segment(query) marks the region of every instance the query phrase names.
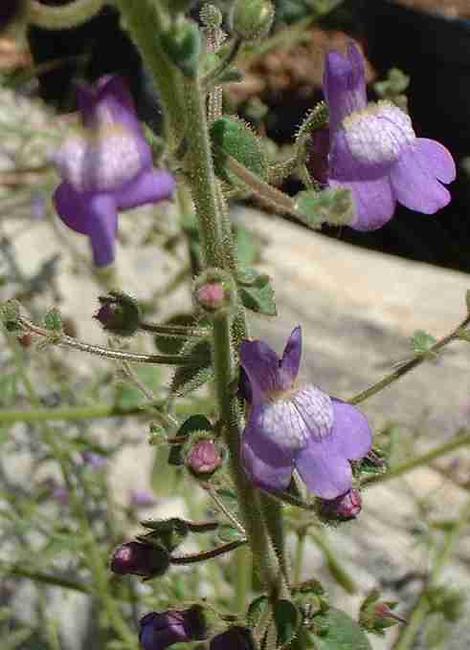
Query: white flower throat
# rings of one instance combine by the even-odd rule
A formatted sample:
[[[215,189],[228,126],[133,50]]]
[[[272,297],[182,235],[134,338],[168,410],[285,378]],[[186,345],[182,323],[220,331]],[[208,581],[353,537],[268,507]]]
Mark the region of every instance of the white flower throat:
[[[366,109],[352,113],[342,121],[348,147],[353,157],[363,163],[372,165],[377,164],[392,163],[398,159],[403,148],[415,141],[416,136],[412,126],[410,117],[395,105],[387,101],[381,101],[376,104],[370,104]]]

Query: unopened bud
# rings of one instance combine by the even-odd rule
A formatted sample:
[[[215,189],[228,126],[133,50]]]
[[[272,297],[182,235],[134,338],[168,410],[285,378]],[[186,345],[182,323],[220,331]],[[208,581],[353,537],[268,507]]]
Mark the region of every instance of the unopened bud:
[[[369,632],[381,635],[385,629],[399,622],[406,622],[403,618],[394,613],[393,609],[396,607],[397,603],[392,601],[383,601],[379,600],[380,595],[377,590],[373,590],[366,598],[360,607],[359,618],[359,622],[362,628]]]
[[[169,30],[161,35],[160,40],[162,46],[169,59],[175,65],[182,71],[184,75],[192,78],[196,76],[201,48],[202,50],[201,37],[198,27],[192,20],[180,19],[173,23]]]
[[[357,489],[353,488],[346,493],[332,500],[322,500],[319,509],[321,515],[324,519],[332,521],[345,521],[356,518],[362,510],[362,498],[360,493]]]
[[[213,439],[201,439],[192,445],[186,457],[186,465],[193,474],[198,477],[207,477],[211,475],[222,465],[223,461],[221,453],[218,445]]]
[[[115,551],[112,557],[110,567],[113,572],[120,575],[135,575],[147,578],[163,575],[169,567],[169,554],[163,547],[136,541],[132,541],[121,545]]]
[[[200,11],[200,19],[204,27],[211,29],[217,29],[221,27],[223,18],[222,14],[219,8],[214,5],[209,3],[205,3],[202,7]]]
[[[215,318],[226,315],[230,309],[235,300],[234,284],[232,279],[228,274],[221,270],[217,269],[208,269],[197,279],[194,292],[195,301],[199,307],[203,309],[206,314]]]
[[[176,643],[189,642],[195,640],[204,640],[207,635],[206,623],[203,610],[200,606],[196,605],[186,610],[168,610],[164,612],[152,612],[144,616],[140,621],[140,628],[139,639],[141,647],[145,650],[162,650],[167,647]]]
[[[94,316],[102,325],[105,330],[121,336],[130,336],[136,332],[139,327],[141,315],[139,307],[136,301],[126,294],[119,292],[111,292],[106,296],[100,296],[99,299],[101,306]]]
[[[235,626],[212,638],[209,646],[209,650],[254,650],[256,647],[251,630],[240,626]]]
[[[271,0],[235,0],[232,11],[231,19],[233,31],[242,38],[246,40],[257,40],[267,35],[271,28],[274,17],[274,8]]]

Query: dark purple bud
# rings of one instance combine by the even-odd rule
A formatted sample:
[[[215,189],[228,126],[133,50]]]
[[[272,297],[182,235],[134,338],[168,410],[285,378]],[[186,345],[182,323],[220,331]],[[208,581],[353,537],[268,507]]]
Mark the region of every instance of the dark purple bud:
[[[106,296],[100,296],[99,300],[101,304],[100,308],[94,316],[102,325],[105,330],[121,336],[130,336],[134,334],[139,327],[140,321],[140,310],[136,301],[126,294],[119,292],[111,292]]]
[[[356,518],[362,510],[362,498],[360,493],[357,489],[353,488],[346,493],[332,500],[322,500],[320,508],[320,512],[326,519],[344,521]]]
[[[202,640],[206,638],[206,627],[203,613],[201,607],[196,605],[186,610],[170,610],[160,613],[152,612],[144,616],[140,621],[140,630],[139,639],[143,650],[162,650],[176,643],[197,640]]]
[[[200,439],[191,447],[186,457],[186,465],[193,474],[198,477],[206,477],[211,475],[221,466],[223,461],[218,444],[213,439]]]
[[[239,626],[235,626],[218,635],[211,640],[209,650],[253,650],[256,648],[252,635],[251,630]]]
[[[135,575],[147,578],[155,577],[164,574],[169,566],[169,556],[167,552],[163,547],[136,541],[132,541],[123,544],[116,549],[112,557],[110,567],[113,572],[120,575]]]

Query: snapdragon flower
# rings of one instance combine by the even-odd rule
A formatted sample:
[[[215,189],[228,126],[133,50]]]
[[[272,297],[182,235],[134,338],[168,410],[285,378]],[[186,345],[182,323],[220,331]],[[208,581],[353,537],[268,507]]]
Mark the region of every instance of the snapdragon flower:
[[[302,344],[300,327],[296,327],[290,335],[281,358],[264,342],[258,340],[242,342],[240,353],[241,365],[249,380],[251,392],[249,417],[242,437],[242,459],[246,473],[255,484],[269,491],[282,491],[288,487],[295,468],[310,491],[323,499],[334,499],[348,492],[352,485],[352,474],[350,461],[362,459],[371,449],[372,433],[366,418],[356,407],[329,396],[314,385],[297,385],[296,381],[300,365]]]
[[[100,79],[95,88],[83,85],[78,88],[78,102],[83,128],[78,133],[67,138],[56,154],[55,161],[62,180],[54,195],[54,202],[59,215],[66,225],[75,231],[88,236],[90,240],[95,264],[100,267],[109,265],[114,261],[118,211],[126,210],[150,203],[156,203],[171,198],[176,184],[171,173],[153,168],[151,151],[138,120],[130,93],[124,80],[116,76],[107,76]]]
[[[184,642],[189,642],[195,640],[202,640],[206,638],[206,628],[204,619],[201,608],[196,605],[186,610],[168,610],[164,612],[152,612],[144,616],[140,621],[140,633],[139,637],[141,646],[144,650],[162,650],[174,644]]]
[[[455,180],[456,168],[451,155],[443,145],[431,139],[416,137],[410,118],[406,113],[389,101],[367,104],[364,61],[359,49],[351,42],[346,57],[334,50],[327,55],[323,84],[324,94],[329,108],[329,129],[315,133],[312,140],[314,173],[316,168],[322,170],[320,181],[333,188],[346,188],[351,190],[356,214],[349,225],[360,232],[378,229],[392,218],[397,202],[413,210],[426,214],[433,214],[448,204],[451,197],[445,185]]]

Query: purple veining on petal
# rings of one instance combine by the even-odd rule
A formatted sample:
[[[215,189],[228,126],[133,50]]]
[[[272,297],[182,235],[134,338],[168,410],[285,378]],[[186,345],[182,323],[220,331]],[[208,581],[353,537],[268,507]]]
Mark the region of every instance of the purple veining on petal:
[[[351,490],[352,474],[349,460],[358,460],[368,453],[371,446],[372,434],[366,418],[356,407],[332,398],[311,384],[295,388],[293,381],[299,369],[301,350],[301,337],[300,328],[296,328],[289,337],[281,362],[268,345],[261,341],[243,342],[242,347],[242,363],[250,378],[251,387],[257,391],[251,405],[248,421],[242,436],[242,460],[246,473],[255,485],[271,491],[285,490],[289,485],[294,467],[298,470],[309,490],[326,499],[333,499]],[[286,382],[286,375],[289,379],[290,389],[282,391],[272,389]]]

